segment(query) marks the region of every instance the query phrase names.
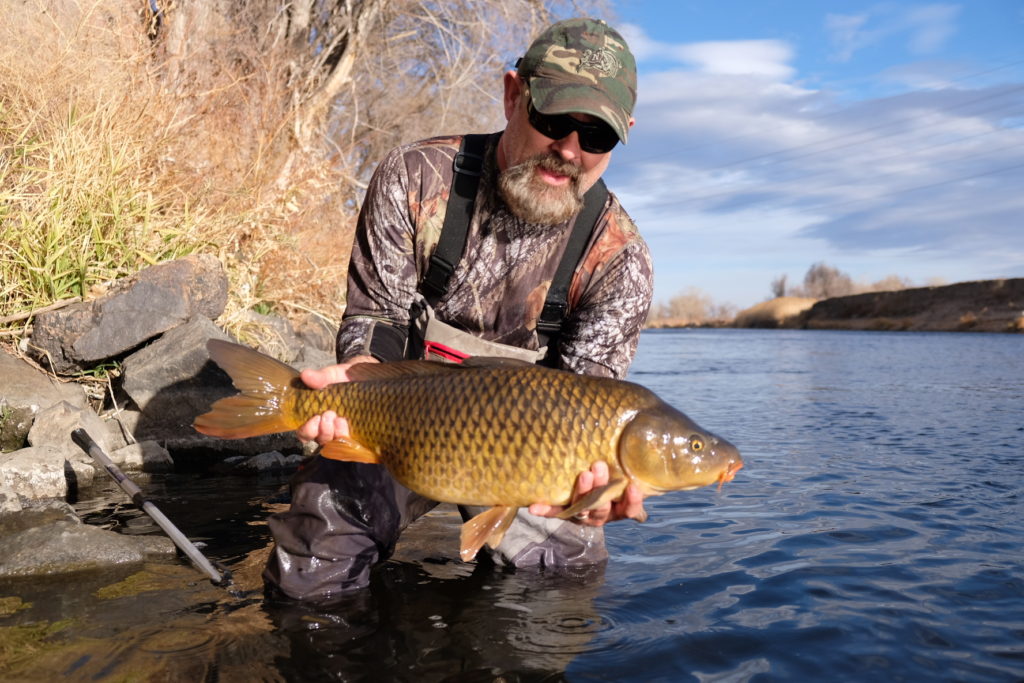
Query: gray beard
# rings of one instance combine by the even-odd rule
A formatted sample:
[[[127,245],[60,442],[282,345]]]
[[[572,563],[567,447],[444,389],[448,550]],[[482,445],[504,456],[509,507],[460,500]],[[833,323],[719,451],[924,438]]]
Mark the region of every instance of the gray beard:
[[[580,171],[578,167],[548,154],[542,154],[527,160],[500,173],[498,179],[499,195],[513,214],[527,223],[542,226],[558,225],[567,221],[582,209],[583,193],[580,188]],[[537,168],[544,168],[553,172],[569,176],[570,181],[565,187],[551,187],[536,177]]]

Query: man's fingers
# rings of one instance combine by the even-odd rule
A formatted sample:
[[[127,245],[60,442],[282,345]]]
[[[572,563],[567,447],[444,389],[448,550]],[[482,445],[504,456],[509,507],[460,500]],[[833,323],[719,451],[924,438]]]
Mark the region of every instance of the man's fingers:
[[[349,425],[345,417],[335,416],[332,422],[332,429],[333,433],[330,440],[336,440],[342,438],[348,438],[350,435]]]
[[[317,440],[321,420],[321,416],[317,415],[309,420],[296,430],[296,434],[301,441],[306,442]]]
[[[588,493],[594,488],[594,474],[590,471],[583,471],[577,478],[575,493],[573,500],[574,502]]]
[[[643,505],[643,495],[639,488],[634,484],[630,484],[627,488],[624,495],[616,505],[615,516],[620,519],[623,518],[644,519],[645,515]]]

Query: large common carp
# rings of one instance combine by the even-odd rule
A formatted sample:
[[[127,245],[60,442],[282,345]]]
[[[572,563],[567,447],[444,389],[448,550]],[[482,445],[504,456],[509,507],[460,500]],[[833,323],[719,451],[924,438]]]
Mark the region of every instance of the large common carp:
[[[331,409],[348,420],[351,437],[324,445],[321,455],[332,459],[383,464],[402,485],[435,501],[491,507],[462,526],[461,557],[469,561],[485,542],[495,547],[521,507],[536,503],[569,506],[576,477],[600,459],[608,464],[611,480],[561,512],[563,519],[620,497],[631,481],[648,496],[730,481],[743,462],[734,445],[704,430],[647,389],[625,381],[574,374],[516,361],[474,358],[461,365],[424,361],[356,364],[347,371],[351,381],[316,390],[306,388],[293,368],[247,347],[213,339],[207,343],[211,358],[230,375],[240,394],[219,400],[193,423],[198,432],[217,437],[238,438],[294,430],[313,416]]]

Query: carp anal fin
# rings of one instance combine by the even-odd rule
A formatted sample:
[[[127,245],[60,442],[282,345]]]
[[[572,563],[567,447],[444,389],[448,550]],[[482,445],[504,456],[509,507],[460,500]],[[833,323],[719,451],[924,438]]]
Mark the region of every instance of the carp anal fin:
[[[460,556],[463,561],[469,561],[473,559],[482,546],[486,543],[493,548],[499,545],[504,535],[516,516],[517,508],[512,506],[496,505],[465,522],[462,526],[460,537]]]
[[[345,438],[341,438],[324,444],[319,454],[326,458],[334,460],[372,464],[380,464],[380,458],[378,454],[353,440]]]
[[[612,479],[608,484],[593,489],[584,496],[556,516],[561,519],[569,519],[581,512],[601,506],[619,497],[625,489],[627,483],[625,479]]]

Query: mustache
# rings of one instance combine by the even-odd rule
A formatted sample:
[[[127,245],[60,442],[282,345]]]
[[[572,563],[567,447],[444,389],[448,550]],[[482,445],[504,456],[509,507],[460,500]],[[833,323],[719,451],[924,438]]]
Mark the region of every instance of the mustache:
[[[521,166],[534,169],[539,168],[561,175],[566,176],[577,182],[582,174],[580,167],[553,154],[547,153],[542,153],[524,161]]]

